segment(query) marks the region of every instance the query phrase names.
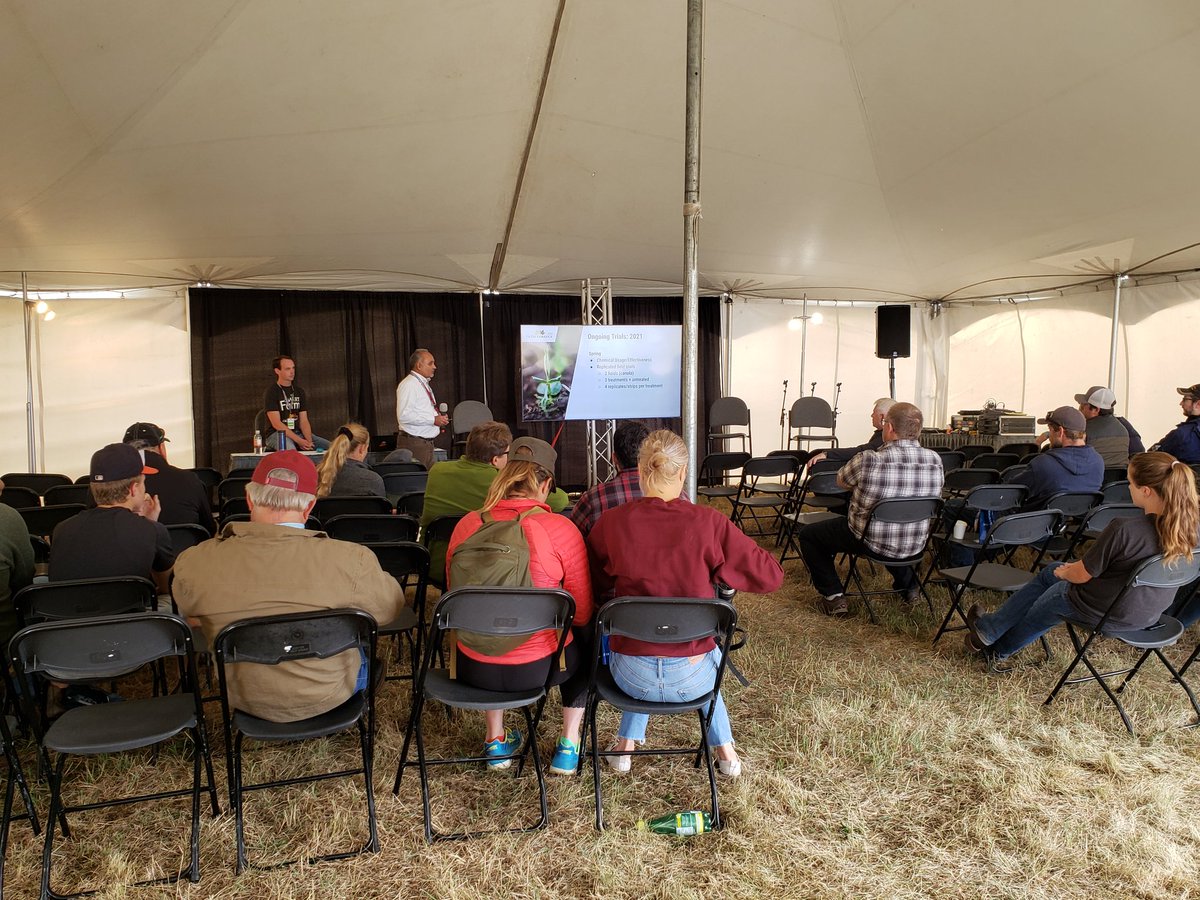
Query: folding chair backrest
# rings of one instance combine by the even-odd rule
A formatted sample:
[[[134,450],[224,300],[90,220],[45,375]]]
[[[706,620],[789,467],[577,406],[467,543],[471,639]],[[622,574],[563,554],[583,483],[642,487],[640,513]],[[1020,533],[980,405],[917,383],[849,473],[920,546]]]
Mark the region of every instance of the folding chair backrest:
[[[1020,456],[1016,454],[994,453],[982,453],[972,458],[969,464],[971,468],[1003,470],[1009,466],[1019,464]]]
[[[893,524],[913,524],[931,519],[940,512],[942,501],[940,497],[924,497],[920,498],[893,498],[879,501],[871,510],[870,520]]]
[[[403,493],[397,496],[395,504],[395,510],[397,514],[410,516],[419,518],[422,513],[424,505],[424,490]]]
[[[959,448],[959,451],[963,453],[968,463],[981,454],[994,452],[993,446],[986,444],[970,444]]]
[[[837,484],[837,471],[825,471],[809,475],[804,484],[804,496],[811,495],[830,496],[850,493]]]
[[[56,621],[118,615],[153,610],[156,593],[155,585],[147,579],[138,577],[113,577],[36,583],[23,588],[13,599],[23,622]]]
[[[937,452],[945,472],[964,467],[966,462],[965,454],[959,451],[947,450],[938,450]]]
[[[374,619],[364,611],[348,608],[245,619],[226,626],[215,638],[214,649],[221,667],[226,663],[251,663],[273,665],[293,660],[326,659],[355,648],[369,650],[377,627]]]
[[[737,397],[722,397],[714,401],[710,407],[708,421],[709,428],[713,429],[725,426],[745,426],[750,424],[750,413],[748,407],[744,401]]]
[[[332,538],[359,543],[378,543],[396,541],[416,541],[419,530],[419,521],[411,515],[387,513],[389,514],[351,515],[338,515],[323,521],[324,529]]]
[[[1000,474],[997,470],[962,468],[945,471],[943,489],[949,492],[962,492],[971,490],[981,485],[990,485],[999,482]]]
[[[312,515],[323,523],[335,517],[345,515],[390,515],[393,509],[391,501],[383,497],[375,496],[349,496],[345,497],[324,497],[316,500]]]
[[[184,551],[210,538],[208,531],[200,525],[188,523],[171,525],[166,526],[177,556]]]
[[[999,518],[992,526],[987,535],[985,546],[1007,546],[1032,544],[1050,537],[1056,533],[1063,517],[1058,510],[1047,509],[1013,514]]]
[[[1063,513],[1066,518],[1073,519],[1079,519],[1086,515],[1088,511],[1103,501],[1103,494],[1097,491],[1093,492],[1083,491],[1063,491],[1055,494],[1048,499],[1044,505],[1046,509],[1056,509]]]
[[[493,414],[489,407],[481,401],[473,400],[464,400],[459,402],[454,406],[451,416],[451,427],[454,436],[468,434],[477,425],[493,420]]]
[[[383,476],[386,493],[391,494],[404,494],[425,491],[428,475],[426,471],[411,471],[407,472],[390,473]]]
[[[426,468],[422,463],[415,461],[409,462],[389,462],[378,463],[372,466],[371,469],[382,477],[390,474],[418,472],[425,472]]]
[[[832,428],[834,424],[834,418],[832,409],[826,400],[816,397],[805,397],[795,400],[789,412],[789,428]]]
[[[364,545],[374,553],[383,570],[398,580],[414,575],[424,578],[428,575],[430,555],[429,550],[421,544],[413,541],[383,543],[368,543]]]
[[[27,487],[5,484],[4,490],[0,492],[0,502],[16,509],[26,509],[39,508],[41,504],[41,497],[37,491]]]
[[[44,494],[45,505],[81,504],[86,506],[91,499],[90,486],[86,484],[79,485],[75,484],[64,485],[58,484],[47,489]]]
[[[178,616],[164,612],[144,612],[136,614],[40,623],[28,626],[15,635],[10,645],[14,670],[27,676],[36,673],[55,681],[74,682],[117,678],[161,658],[188,655],[191,647],[191,632],[186,622]]]
[[[1116,481],[1127,481],[1127,468],[1123,466],[1117,467],[1105,467],[1102,479],[1102,484],[1107,484]]]
[[[72,481],[67,475],[48,473],[6,473],[0,479],[7,486],[28,488],[43,496],[50,487],[58,485],[72,485]]]
[[[245,498],[245,486],[251,481],[251,475],[244,476],[229,476],[217,485],[217,492],[218,504],[222,505],[227,501],[234,498]]]
[[[1142,509],[1131,503],[1105,503],[1089,510],[1082,526],[1083,531],[1100,532],[1114,520],[1119,518],[1134,517],[1143,514]]]
[[[1012,483],[1030,468],[1028,464],[1015,464],[1007,467],[1000,472],[1000,483]]]
[[[744,480],[756,480],[760,478],[771,478],[783,476],[787,478],[793,477],[801,465],[795,457],[788,455],[786,456],[756,457],[747,460],[742,469],[742,476]]]
[[[1193,552],[1192,560],[1181,559],[1170,565],[1165,563],[1161,554],[1153,556],[1141,564],[1131,576],[1127,586],[1132,587],[1179,588],[1191,583],[1200,575],[1200,548],[1196,548]]]
[[[433,616],[434,625],[440,630],[459,629],[480,634],[502,636],[528,635],[549,629],[561,630],[570,626],[574,613],[574,602],[570,594],[560,589],[504,588],[471,586],[453,590],[444,595],[439,602]]]
[[[1008,443],[999,447],[996,452],[1014,454],[1022,458],[1030,454],[1036,454],[1038,451],[1038,444],[1031,442],[1017,442],[1015,443]]]
[[[1131,497],[1129,483],[1125,478],[1121,480],[1108,483],[1103,485],[1101,491],[1103,495],[1103,503],[1108,504],[1126,504],[1131,503]]]
[[[427,548],[436,543],[448,543],[451,536],[459,521],[464,517],[460,514],[435,517],[425,526],[423,531],[422,540]]]
[[[810,477],[817,474],[832,472],[837,473],[845,464],[843,461],[824,459],[812,464],[808,468],[808,472]]]
[[[737,611],[730,602],[715,599],[683,598],[620,597],[605,605],[597,615],[597,633],[655,643],[685,643],[712,637],[720,641],[731,634],[737,621]]]
[[[249,516],[249,507],[247,499],[244,495],[242,496],[230,497],[221,504],[219,512],[219,519],[223,522],[230,521],[233,516],[245,515]]]
[[[984,510],[996,512],[1002,512],[1018,508],[1023,503],[1029,489],[1024,485],[996,484],[992,483],[972,488],[966,496],[965,500],[967,508],[974,510]]]
[[[810,451],[798,448],[793,448],[789,449],[783,449],[768,451],[767,457],[789,456],[794,458],[803,466],[807,461],[809,457],[813,455]]]
[[[19,510],[30,534],[45,536],[52,536],[55,527],[80,512],[84,511],[86,507],[82,504],[61,504],[57,505],[23,509]]]

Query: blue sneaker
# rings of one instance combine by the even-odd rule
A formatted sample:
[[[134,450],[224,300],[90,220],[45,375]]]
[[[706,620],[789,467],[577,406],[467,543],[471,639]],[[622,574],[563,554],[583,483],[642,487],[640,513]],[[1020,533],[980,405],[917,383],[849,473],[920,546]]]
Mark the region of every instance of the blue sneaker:
[[[485,755],[489,757],[504,757],[517,753],[521,748],[522,736],[519,730],[512,729],[505,732],[504,738],[497,738],[487,742],[485,746]],[[506,769],[511,765],[512,759],[501,758],[487,761],[488,767],[494,769]]]
[[[549,767],[549,772],[553,774],[566,775],[574,775],[578,767],[580,754],[578,742],[572,741],[564,737],[560,737]]]

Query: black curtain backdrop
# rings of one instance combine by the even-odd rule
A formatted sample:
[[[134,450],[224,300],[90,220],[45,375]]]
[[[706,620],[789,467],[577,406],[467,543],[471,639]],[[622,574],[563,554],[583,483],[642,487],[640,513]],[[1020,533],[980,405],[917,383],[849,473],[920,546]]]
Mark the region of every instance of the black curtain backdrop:
[[[478,295],[464,294],[239,290],[197,287],[189,292],[197,465],[227,469],[231,452],[248,451],[263,393],[275,381],[270,360],[280,353],[297,360],[297,384],[305,390],[314,433],[330,439],[344,421],[359,421],[375,435],[395,432],[395,387],[408,372],[407,359],[414,348],[426,347],[434,353],[439,367],[433,383],[439,401],[452,406],[462,399],[485,399],[497,419],[508,423],[516,435],[527,434],[553,441],[559,424],[520,423],[519,381],[520,329],[521,324],[579,324],[581,304],[579,296],[507,295],[484,298],[482,330]],[[701,448],[710,404],[719,396],[720,298],[700,298],[699,340]],[[681,298],[613,298],[614,324],[682,324]],[[566,486],[583,485],[586,479],[586,432],[584,422],[568,422],[558,437],[559,481]],[[681,428],[680,418],[649,421],[651,427]],[[448,450],[451,437],[446,433],[437,443]]]

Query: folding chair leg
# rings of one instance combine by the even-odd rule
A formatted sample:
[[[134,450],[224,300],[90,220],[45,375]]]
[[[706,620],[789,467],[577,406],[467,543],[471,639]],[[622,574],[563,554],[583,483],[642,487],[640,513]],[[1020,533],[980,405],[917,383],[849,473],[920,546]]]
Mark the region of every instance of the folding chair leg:
[[[950,624],[953,617],[956,613],[966,626],[966,618],[961,606],[961,598],[965,594],[966,588],[965,582],[950,591],[950,606],[932,642],[935,646],[944,633],[951,630],[961,630],[956,626],[952,628]]]
[[[373,775],[373,739],[372,730],[364,719],[360,718],[358,723],[360,735],[360,745],[363,764],[364,786],[366,791],[368,812],[368,841],[364,849],[368,852],[378,852],[380,848],[378,837]]]
[[[585,716],[585,728],[590,730],[590,751],[593,775],[595,810],[595,826],[598,831],[604,831],[603,816],[603,807],[600,766],[596,721],[596,713],[600,698],[596,697],[591,700]]]
[[[1184,727],[1195,727],[1200,724],[1200,702],[1190,686],[1182,677],[1182,672],[1175,669],[1160,649],[1154,648],[1154,652],[1171,674],[1173,680],[1179,683],[1187,695],[1197,715],[1197,720]],[[1124,688],[1128,680],[1128,676],[1119,690]]]

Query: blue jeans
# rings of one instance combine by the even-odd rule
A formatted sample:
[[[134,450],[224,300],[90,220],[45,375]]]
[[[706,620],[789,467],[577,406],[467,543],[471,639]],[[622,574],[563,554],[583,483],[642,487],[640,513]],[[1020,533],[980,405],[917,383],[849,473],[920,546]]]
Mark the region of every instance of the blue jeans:
[[[283,436],[282,432],[269,431],[264,437],[264,448],[270,451],[284,449],[296,449],[291,440]],[[329,447],[329,441],[321,437],[314,435],[312,439],[314,446],[314,450],[327,450]]]
[[[721,657],[720,649],[714,648],[694,663],[688,658],[636,656],[612,652],[609,668],[618,686],[632,698],[654,702],[680,702],[695,699],[712,689]],[[715,699],[715,707],[707,736],[708,745],[715,747],[733,742],[728,713],[722,697],[719,693]],[[619,738],[643,742],[649,717],[645,714],[624,712],[618,732]],[[703,710],[708,715],[707,703]]]
[[[1054,576],[1054,571],[1063,563],[1052,563],[1025,586],[1012,594],[997,611],[977,619],[976,629],[980,638],[989,645],[989,651],[999,659],[1006,659],[1036,640],[1061,623],[1064,615],[1079,615],[1067,596],[1069,583]]]

